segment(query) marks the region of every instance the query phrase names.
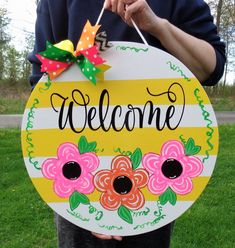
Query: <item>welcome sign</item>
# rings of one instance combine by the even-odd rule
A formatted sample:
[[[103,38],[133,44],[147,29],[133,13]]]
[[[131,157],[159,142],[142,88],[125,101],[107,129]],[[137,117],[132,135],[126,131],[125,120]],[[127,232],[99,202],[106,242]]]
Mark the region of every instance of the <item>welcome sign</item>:
[[[112,67],[105,74],[105,80],[98,81],[96,85],[91,84],[75,64],[51,82],[45,75],[40,81],[32,93],[26,107],[22,125],[22,147],[25,163],[31,180],[44,201],[57,213],[78,226],[99,233],[118,235],[135,235],[159,228],[176,219],[192,205],[204,189],[210,178],[215,164],[218,147],[218,129],[214,113],[208,97],[197,79],[179,60],[156,48],[136,43],[114,42],[112,48],[102,53],[102,58]]]

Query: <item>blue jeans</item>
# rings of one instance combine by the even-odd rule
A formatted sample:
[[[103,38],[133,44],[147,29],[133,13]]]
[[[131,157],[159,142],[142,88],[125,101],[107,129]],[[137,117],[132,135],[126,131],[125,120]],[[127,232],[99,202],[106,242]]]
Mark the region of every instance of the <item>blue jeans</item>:
[[[140,235],[123,237],[123,241],[109,240],[102,240],[97,238],[91,234],[91,232],[76,226],[68,221],[62,217],[56,214],[55,217],[58,239],[58,248],[170,248],[170,239],[173,227],[173,222],[159,229],[146,233]]]

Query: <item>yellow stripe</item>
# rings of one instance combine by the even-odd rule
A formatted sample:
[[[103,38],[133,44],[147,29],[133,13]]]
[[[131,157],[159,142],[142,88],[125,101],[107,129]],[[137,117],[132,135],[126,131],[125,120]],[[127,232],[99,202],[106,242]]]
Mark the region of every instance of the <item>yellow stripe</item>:
[[[209,148],[206,142],[208,129],[203,127],[191,127],[178,128],[173,131],[169,131],[169,129],[164,129],[160,132],[153,128],[135,129],[131,132],[124,130],[117,132],[110,130],[107,132],[100,130],[93,132],[86,129],[80,134],[76,134],[70,129],[65,129],[62,131],[57,129],[37,130],[32,130],[30,136],[31,142],[33,146],[29,151],[33,151],[32,156],[35,157],[56,157],[57,149],[63,142],[70,142],[77,144],[79,139],[82,135],[86,136],[88,142],[97,141],[98,155],[101,156],[113,156],[118,154],[114,152],[115,149],[120,148],[125,151],[134,151],[137,147],[141,148],[143,154],[149,152],[154,152],[159,153],[164,142],[171,140],[180,140],[179,136],[183,134],[183,138],[187,139],[191,137],[195,140],[196,145],[202,146],[201,152],[197,155],[205,155],[205,151],[209,149]],[[216,155],[218,150],[218,128],[215,126],[213,137],[210,141],[214,146],[213,150],[208,153],[211,155]],[[26,131],[22,131],[22,145],[24,158],[28,156],[27,149],[30,145],[26,141],[27,134]],[[104,151],[100,150],[104,149]]]
[[[167,94],[158,97],[150,96],[146,90],[146,86],[154,94],[159,94],[165,92],[167,92],[169,87],[172,83],[177,82],[181,84],[184,90],[186,97],[186,103],[189,104],[199,104],[198,103],[194,95],[195,86],[200,89],[200,96],[203,100],[205,104],[210,104],[209,100],[205,92],[196,79],[191,79],[191,82],[187,82],[183,79],[174,78],[170,79],[155,79],[133,80],[129,80],[107,81],[99,83],[95,86],[88,82],[56,82],[52,84],[49,90],[41,91],[42,88],[46,88],[41,81],[33,92],[29,101],[27,104],[27,108],[31,108],[35,98],[39,99],[40,103],[36,108],[46,108],[51,107],[50,97],[52,93],[57,93],[65,97],[69,97],[66,103],[67,107],[72,100],[71,93],[74,89],[79,89],[86,98],[85,94],[89,95],[90,99],[89,106],[93,106],[98,105],[101,92],[105,89],[109,90],[110,100],[110,105],[125,105],[129,104],[136,105],[143,105],[150,100],[156,105],[166,104],[169,105],[173,104],[169,100]],[[180,87],[173,87],[171,90],[177,95],[177,99],[174,105],[179,105],[183,104],[183,96]],[[57,97],[53,97],[53,103],[54,107],[60,107],[63,101]],[[75,93],[75,97],[79,103],[82,103],[81,95]],[[162,88],[158,88],[160,84]],[[75,106],[79,106],[76,103]],[[120,101],[120,96],[122,100]]]
[[[61,198],[56,195],[53,191],[53,182],[54,181],[43,178],[32,178],[32,181],[37,190],[45,202],[49,203],[56,202],[68,202],[68,198]],[[210,178],[211,177],[200,177],[192,179],[193,183],[193,189],[190,194],[184,195],[177,195],[177,200],[182,201],[195,201],[199,196],[202,192],[206,186]],[[145,189],[141,189],[145,197],[146,202],[147,201],[156,201],[158,198],[158,196],[151,194],[147,188],[143,188]],[[98,202],[100,197],[101,193],[96,190],[91,194],[89,195],[88,196],[91,202]]]

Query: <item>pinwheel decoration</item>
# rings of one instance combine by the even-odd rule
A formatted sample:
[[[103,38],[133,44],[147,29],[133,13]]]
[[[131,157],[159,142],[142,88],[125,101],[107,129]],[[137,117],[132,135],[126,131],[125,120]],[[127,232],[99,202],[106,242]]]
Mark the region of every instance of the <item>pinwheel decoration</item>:
[[[95,44],[96,34],[101,25],[92,26],[89,21],[87,21],[77,45],[77,46],[75,51],[73,44],[70,40],[64,40],[59,43],[54,45],[47,41],[46,46],[46,50],[36,55],[41,62],[41,72],[46,72],[48,75],[50,80],[52,80],[59,76],[62,72],[69,68],[72,64],[76,63],[81,70],[85,77],[94,84],[96,84],[98,78],[103,79],[104,72],[111,67],[103,63],[105,62],[99,55],[98,47]]]

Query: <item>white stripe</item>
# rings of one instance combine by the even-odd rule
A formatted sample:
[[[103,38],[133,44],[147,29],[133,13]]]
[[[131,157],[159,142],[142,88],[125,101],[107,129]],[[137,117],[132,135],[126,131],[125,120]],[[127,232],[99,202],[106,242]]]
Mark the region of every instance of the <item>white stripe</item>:
[[[34,120],[36,120],[33,124],[33,129],[47,129],[58,128],[58,123],[59,113],[55,112],[52,108],[41,108],[34,110]],[[200,108],[196,105],[186,105],[182,120],[181,121],[179,127],[205,127],[209,123],[203,119],[202,113]],[[85,108],[80,106],[75,106],[73,109],[73,123],[74,127],[78,129],[84,127],[85,115]],[[170,120],[170,126],[175,127],[179,121],[182,113],[183,105],[175,105],[175,112]],[[117,111],[115,120],[115,124],[118,129],[123,126],[126,114],[129,110],[127,106],[122,106],[122,113],[119,118],[119,111]],[[150,106],[146,107],[143,124],[143,127],[150,128],[156,128],[156,114],[155,114],[151,125],[148,124],[149,112],[149,107]],[[166,112],[169,106],[165,105],[155,105],[153,109],[161,108],[160,123],[161,128],[164,124],[165,120]],[[129,122],[132,127],[134,118],[135,118],[135,128],[139,128],[139,113],[136,109],[129,114]],[[212,122],[211,126],[217,126],[216,118],[211,105],[205,105],[205,109],[210,113],[210,118]],[[95,128],[100,126],[99,113],[98,115],[99,110],[98,106],[95,106],[96,112],[95,118],[91,122],[93,127]],[[106,127],[110,127],[110,122],[114,106],[109,106],[108,113],[106,117],[104,122]],[[22,124],[22,130],[26,129],[28,120],[27,118],[29,110],[26,108]],[[66,115],[68,110],[68,106],[64,110],[64,120],[66,119]],[[143,111],[144,107],[142,106],[133,106],[139,108]],[[87,107],[87,112],[93,107],[91,106]],[[106,108],[104,105],[103,110],[105,114]],[[66,127],[69,128],[69,122],[68,120]],[[89,125],[86,123],[86,129]],[[61,109],[57,108],[58,112]]]
[[[210,159],[205,160],[204,165],[204,169],[201,175],[199,176],[206,177],[210,177],[212,174],[216,160],[216,156],[214,155],[212,155],[208,158]],[[40,170],[35,169],[33,165],[31,164],[30,163],[28,157],[25,157],[24,160],[28,173],[29,174],[31,178],[42,178],[43,176]],[[113,157],[114,156],[99,156],[100,162],[100,166],[102,166],[102,169],[108,169],[110,170]],[[39,166],[41,166],[44,161],[50,157],[38,157],[33,159],[35,160],[33,161],[37,161],[39,162]],[[202,162],[202,159],[206,156],[197,156]],[[101,168],[99,168],[92,174],[94,174],[100,170],[101,170]],[[116,154],[119,155],[119,153]],[[141,167],[142,166],[138,167],[141,168]]]
[[[153,212],[159,210],[156,202],[146,202],[143,208],[137,211],[138,212],[146,210],[147,206],[150,210],[150,212],[148,216],[133,217],[134,222],[132,227],[139,227],[135,230],[132,229],[129,224],[121,220],[116,211],[107,211],[102,208],[99,203],[91,202],[91,205],[95,207],[99,211],[103,211],[104,214],[102,219],[98,221],[95,220],[96,215],[95,213],[91,214],[88,211],[90,206],[80,204],[78,208],[73,212],[84,218],[89,219],[89,221],[82,221],[78,218],[73,216],[66,211],[68,210],[70,211],[69,203],[50,203],[48,204],[52,209],[65,218],[76,225],[94,232],[107,234],[108,235],[116,235],[127,236],[139,234],[144,232],[148,232],[154,230],[163,226],[171,222],[177,218],[189,208],[195,201],[178,201],[174,207],[168,203],[162,207],[162,215],[166,216],[157,223],[158,224],[152,225],[144,225],[142,224],[149,221],[153,221],[156,217]],[[104,225],[111,226],[123,226],[123,230],[112,230],[110,231],[106,229],[100,228],[99,225]],[[140,228],[142,226],[145,228]]]
[[[171,55],[159,49],[139,43],[129,42],[111,42],[114,46],[107,50],[102,53],[102,57],[111,68],[105,72],[105,80],[125,80],[158,78],[183,78],[180,73],[176,70],[172,70],[167,62],[170,60],[172,64],[178,66],[185,74],[189,78],[195,78],[195,76],[178,60]],[[60,82],[64,82],[68,81],[72,82],[81,81],[87,81],[86,77],[82,74],[78,66],[74,64],[70,68],[70,69],[62,73],[59,77],[51,81]],[[140,49],[149,49],[146,52],[142,51],[138,51],[134,49],[131,50],[132,47]],[[47,82],[47,76],[40,81]],[[121,49],[121,47],[126,47],[126,49]],[[166,63],[161,62],[166,60]],[[185,79],[185,83],[191,83],[187,82]]]

